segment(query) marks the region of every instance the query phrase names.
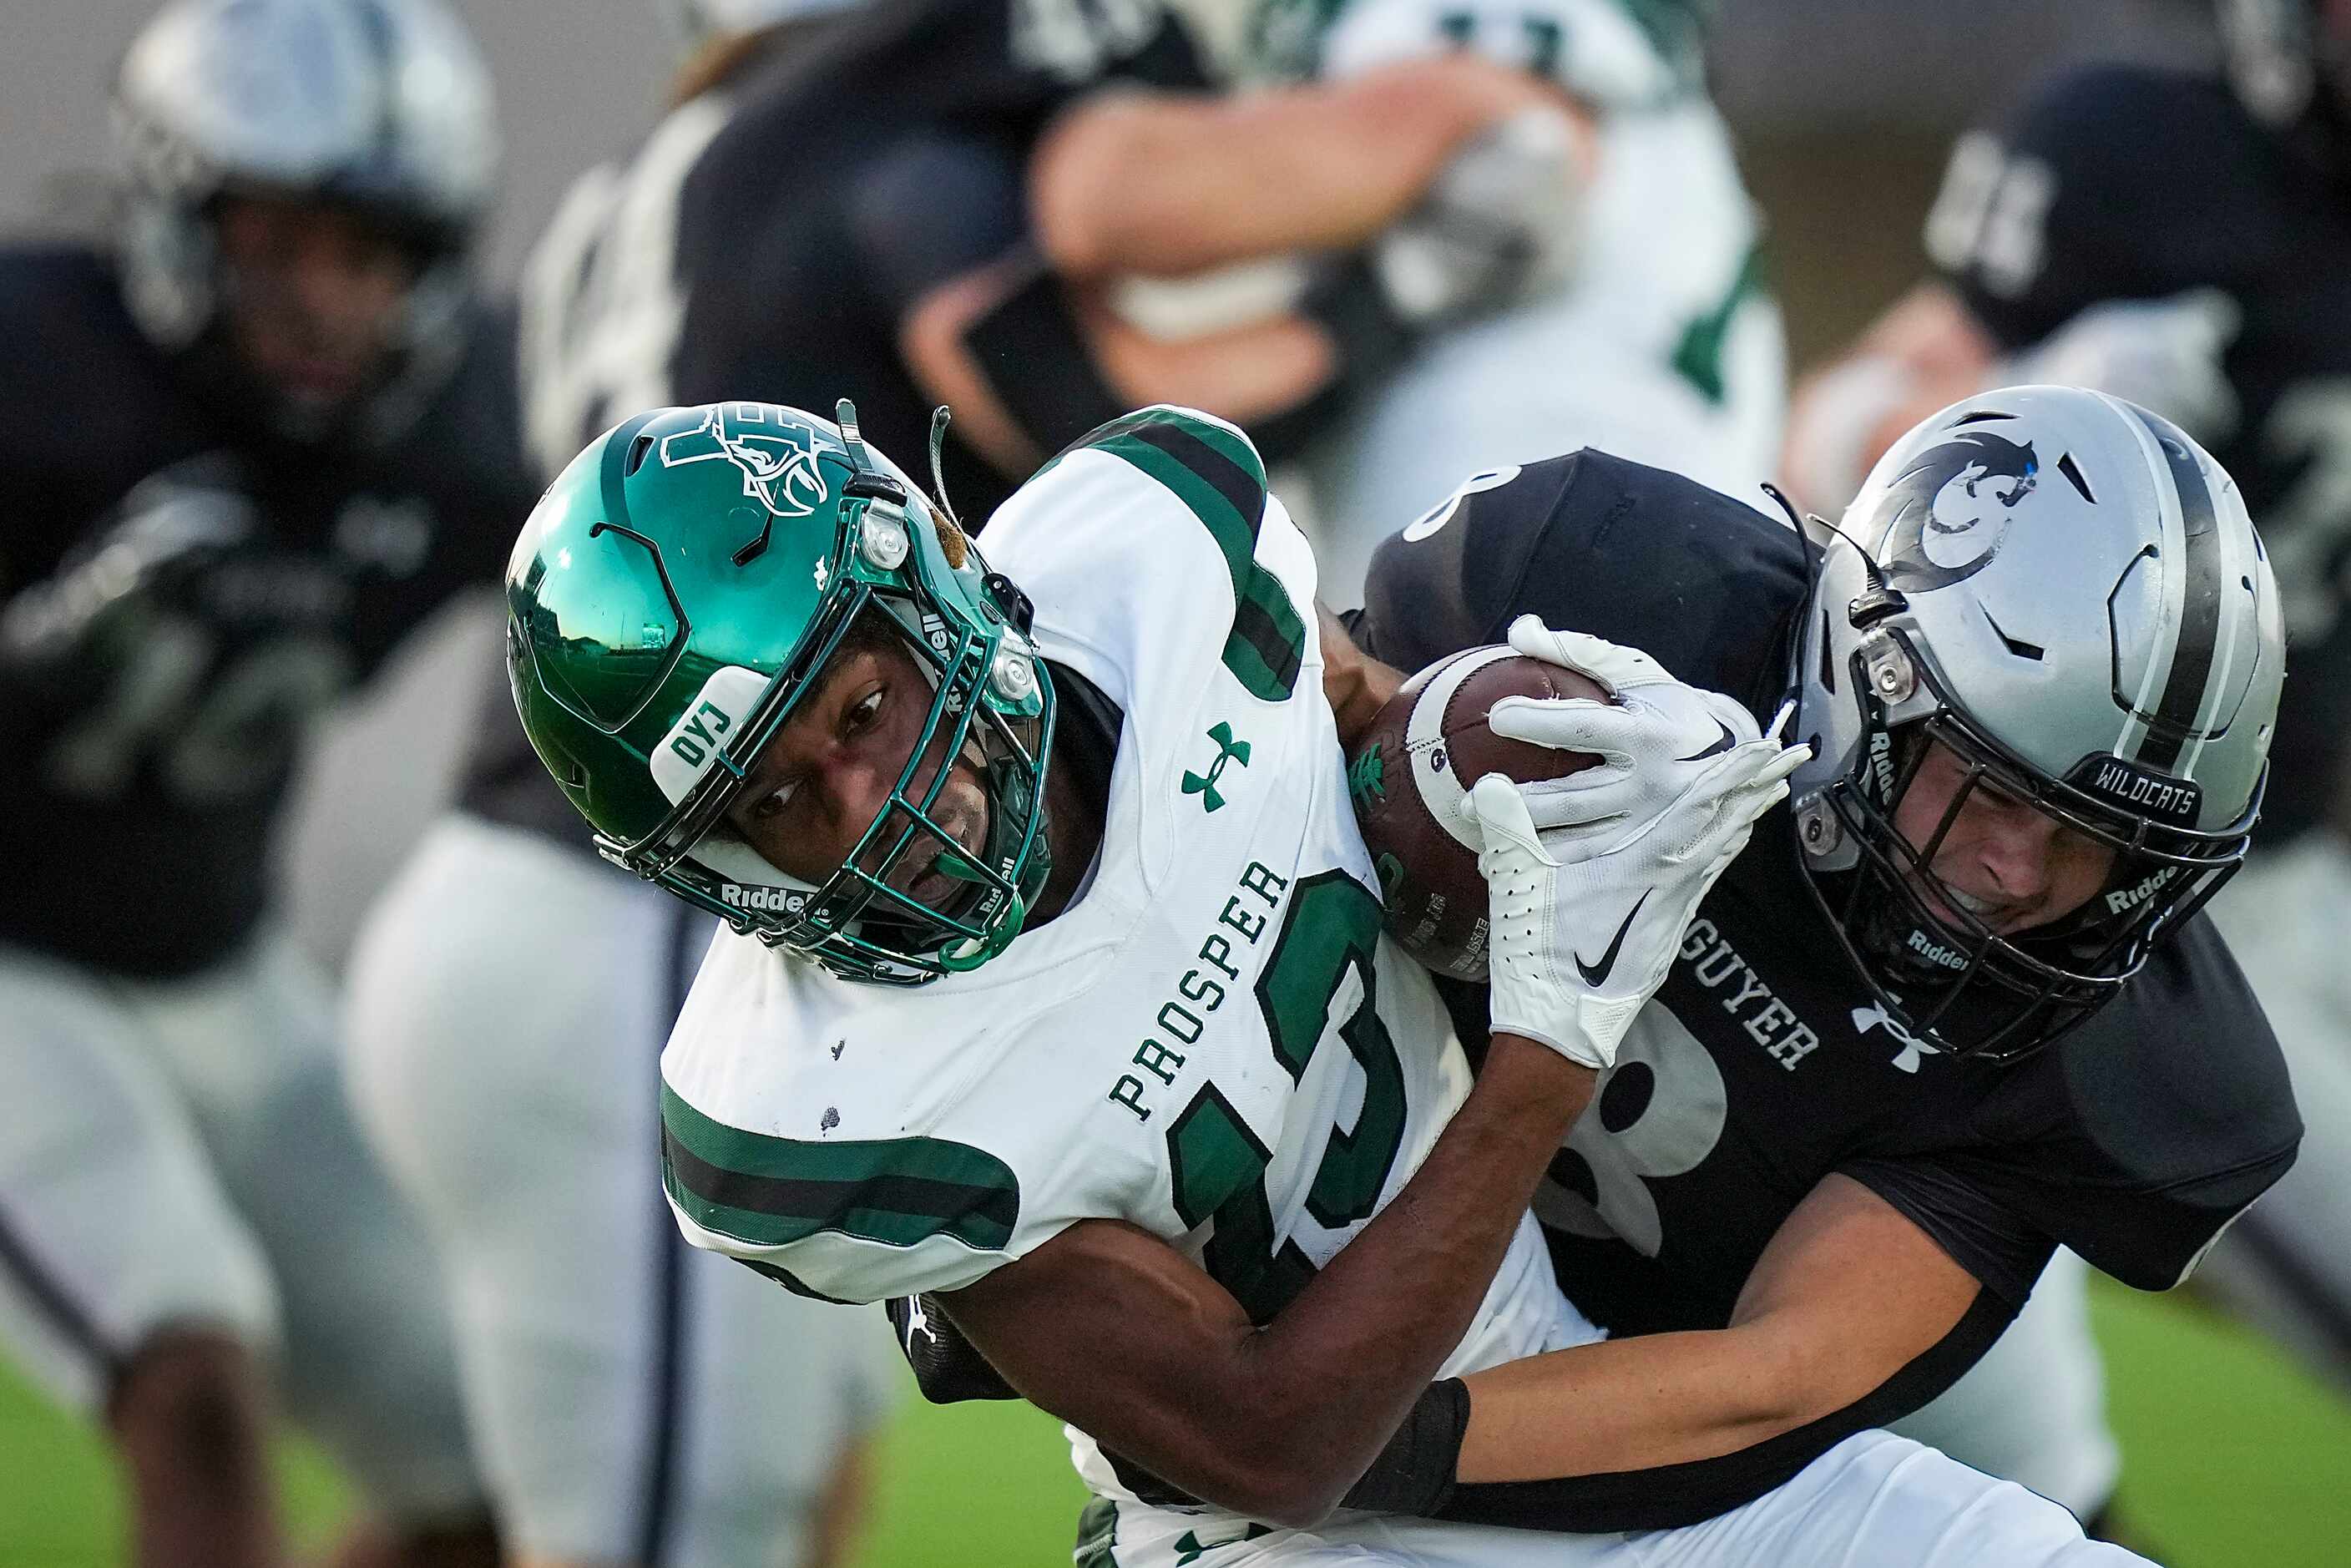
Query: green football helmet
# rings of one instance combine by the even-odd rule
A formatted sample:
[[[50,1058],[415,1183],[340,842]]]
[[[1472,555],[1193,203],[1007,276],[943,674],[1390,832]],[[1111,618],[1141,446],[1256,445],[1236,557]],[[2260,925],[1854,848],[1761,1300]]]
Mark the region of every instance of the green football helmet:
[[[1055,701],[1050,675],[1026,633],[1026,602],[898,468],[863,445],[845,400],[838,424],[795,409],[745,402],[656,410],[628,419],[589,445],[557,478],[523,528],[507,570],[508,669],[517,706],[532,746],[613,861],[748,933],[855,981],[912,986],[986,962],[1017,935],[1050,870],[1043,794]],[[737,835],[726,818],[757,759],[856,625],[899,640],[935,683],[930,712],[887,803],[836,872],[814,886],[778,872]],[[926,754],[968,761],[981,777],[990,810],[984,842],[967,853],[930,817],[951,768],[915,782]],[[925,903],[903,891],[914,868],[943,873],[954,890]]]

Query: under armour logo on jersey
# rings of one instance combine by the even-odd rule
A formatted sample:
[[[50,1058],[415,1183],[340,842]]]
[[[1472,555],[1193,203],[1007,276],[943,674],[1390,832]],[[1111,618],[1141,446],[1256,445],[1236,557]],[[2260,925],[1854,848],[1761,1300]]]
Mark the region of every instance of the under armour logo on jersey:
[[[1270,1527],[1251,1523],[1247,1526],[1242,1533],[1219,1540],[1202,1542],[1196,1531],[1188,1531],[1173,1543],[1177,1555],[1176,1568],[1185,1568],[1209,1552],[1227,1546],[1258,1539],[1272,1532]]]
[[[1202,795],[1207,812],[1213,813],[1226,802],[1217,788],[1217,781],[1228,764],[1233,762],[1248,767],[1251,747],[1249,742],[1235,739],[1229,723],[1220,721],[1206,733],[1219,747],[1219,754],[1209,765],[1206,776],[1187,771],[1182,777],[1182,790],[1186,795]]]
[[[790,517],[809,515],[826,498],[826,487],[817,462],[817,440],[815,431],[804,423],[770,418],[771,411],[758,404],[729,403],[705,408],[702,423],[695,429],[663,437],[659,454],[664,467],[719,459],[732,463],[743,475],[743,494],[761,501],[774,516]]]
[[[1851,1009],[1851,1020],[1857,1032],[1865,1034],[1873,1028],[1882,1028],[1898,1042],[1901,1048],[1892,1063],[1900,1071],[1916,1074],[1924,1057],[1941,1053],[1941,1048],[1915,1036],[1891,1016],[1881,1004]]]

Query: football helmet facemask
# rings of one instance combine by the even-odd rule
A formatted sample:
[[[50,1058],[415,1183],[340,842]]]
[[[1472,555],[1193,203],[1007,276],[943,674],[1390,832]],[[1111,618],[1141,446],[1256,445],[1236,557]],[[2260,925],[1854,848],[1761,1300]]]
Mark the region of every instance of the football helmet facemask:
[[[542,761],[591,826],[604,856],[749,933],[852,980],[911,986],[983,963],[1017,936],[1050,871],[1044,788],[1054,709],[1052,681],[1022,626],[1025,601],[897,468],[864,446],[845,401],[838,424],[792,408],[738,402],[652,411],[623,422],[580,453],[557,479],[522,529],[507,574],[509,677],[524,727]],[[903,645],[933,685],[927,716],[886,803],[840,867],[819,885],[789,877],[754,852],[726,821],[762,751],[846,644],[879,634]],[[970,852],[933,815],[952,768],[923,762],[942,756],[968,763],[983,783],[988,822]],[[953,890],[925,902],[905,890],[946,881]]]
[[[2105,1002],[2241,863],[2261,799],[2283,674],[2283,640],[2276,584],[2234,483],[2174,424],[2122,400],[2082,389],[2027,386],[1981,393],[1928,417],[1882,456],[1836,529],[1813,520],[1820,558],[1795,649],[1796,731],[1815,755],[1791,780],[1803,876],[1891,1020],[1939,1049],[2006,1060],[2053,1040]],[[2104,886],[2071,915],[2004,935],[1936,873],[1937,856],[1980,790],[2005,808],[2024,804],[2111,857]],[[1958,788],[1922,840],[1897,831],[1895,815],[1936,746],[1957,761]]]

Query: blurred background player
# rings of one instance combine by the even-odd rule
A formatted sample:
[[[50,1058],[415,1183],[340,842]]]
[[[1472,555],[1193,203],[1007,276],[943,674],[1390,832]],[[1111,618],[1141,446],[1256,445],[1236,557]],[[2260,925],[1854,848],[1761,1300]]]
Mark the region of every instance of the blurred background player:
[[[432,0],[178,0],[131,44],[116,85],[119,225],[113,251],[66,246],[0,251],[0,332],[11,345],[8,456],[0,463],[0,747],[13,762],[0,827],[0,1342],[39,1383],[105,1423],[126,1465],[140,1563],[267,1564],[282,1561],[263,1445],[277,1403],[324,1442],[385,1521],[349,1545],[345,1562],[490,1562],[496,1551],[470,1459],[432,1258],[351,1128],[321,978],[270,915],[266,858],[305,724],[450,592],[492,570],[531,491],[517,460],[509,337],[474,299],[467,244],[491,193],[496,148],[487,78],[461,26]]]
[[[485,698],[464,806],[434,825],[361,926],[348,976],[355,1099],[370,1138],[426,1221],[446,1273],[475,1440],[507,1542],[524,1564],[695,1568],[758,1563],[828,1568],[846,1562],[864,1498],[867,1437],[893,1403],[886,1325],[868,1315],[795,1298],[764,1279],[685,1247],[662,1199],[658,1163],[657,1056],[713,927],[593,857],[558,792],[500,771],[498,739],[520,730],[496,663],[478,672]],[[674,110],[641,152],[633,172],[598,168],[576,187],[533,263],[531,420],[569,417],[590,384],[657,400],[688,298],[709,304],[672,254],[680,184],[737,108],[743,78],[794,67],[816,40],[837,32],[849,0],[677,0],[662,7],[678,50]],[[754,306],[735,300],[701,331],[729,347],[755,329]],[[756,224],[765,208],[720,184],[708,191],[722,226]],[[581,269],[581,298],[550,301],[551,272]]]
[[[2039,378],[2104,386],[2169,414],[2206,443],[2239,479],[2283,592],[2294,680],[2282,709],[2257,851],[2245,873],[2212,906],[2286,1051],[2309,1132],[2295,1169],[2220,1241],[2198,1280],[2340,1384],[2351,1380],[2351,1260],[2342,1194],[2351,1186],[2351,976],[2342,962],[2342,933],[2351,922],[2351,809],[2345,762],[2351,712],[2351,6],[2341,0],[2223,0],[2219,8],[2224,73],[2107,66],[2050,79],[1999,123],[1959,138],[1925,235],[1938,273],[1890,308],[1848,356],[1807,382],[1792,429],[1787,468],[1808,505],[1834,511],[1886,439],[1923,409],[1986,383]],[[2081,1307],[2042,1298],[2080,1298],[2079,1262],[2061,1256],[2015,1333],[1994,1354],[2009,1375],[1982,1381],[1978,1402],[1919,1434],[1995,1469],[2001,1456],[1970,1449],[1978,1432],[2038,1433],[2023,1479],[2082,1507],[2085,1482],[2113,1472],[2111,1438],[2084,1424],[2098,1387]],[[2049,1415],[2020,1424],[2014,1414],[2038,1403]]]
[[[1716,0],[1545,0],[1510,6],[1430,0],[1267,0],[1252,28],[1261,67],[1341,81],[1398,61],[1470,50],[1556,85],[1584,114],[1593,143],[1572,199],[1581,242],[1574,255],[1535,275],[1530,295],[1505,311],[1431,336],[1309,453],[1318,549],[1328,601],[1352,602],[1378,541],[1451,495],[1465,476],[1585,445],[1669,468],[1740,496],[1771,474],[1781,435],[1786,370],[1779,311],[1761,273],[1761,224],[1740,176],[1729,133],[1708,95],[1702,44]]]
[[[528,430],[549,475],[610,422],[647,406],[725,394],[807,400],[851,390],[875,437],[919,450],[935,395],[953,393],[961,417],[942,455],[951,491],[977,517],[1052,447],[1137,402],[1182,395],[1305,421],[1408,330],[1366,275],[1335,271],[1312,309],[1220,338],[1162,345],[1106,308],[1097,275],[1189,245],[1220,261],[1238,250],[1360,238],[1415,204],[1437,172],[1510,113],[1552,106],[1548,90],[1479,60],[1411,67],[1343,93],[1304,91],[1235,111],[1209,96],[1187,33],[1153,3],[1098,8],[1047,0],[933,0],[860,10],[801,0],[736,0],[669,7],[686,48],[668,114],[627,164],[592,170],[569,193],[527,267],[522,354]],[[711,934],[711,923],[593,859],[576,817],[524,742],[505,682],[492,683],[461,807],[434,827],[371,916],[354,954],[350,1002],[359,1102],[375,1144],[428,1218],[451,1274],[472,1414],[505,1525],[521,1550],[550,1563],[838,1562],[865,1433],[884,1409],[891,1350],[880,1320],[796,1301],[766,1280],[685,1249],[660,1200],[657,1053]],[[1176,89],[1200,139],[1122,191],[1118,212],[1093,210],[1081,183],[1118,116],[1088,119],[1083,96],[1110,83]],[[1320,202],[1293,183],[1198,218],[1202,180],[1250,141],[1288,148]],[[1058,150],[1037,169],[1040,221],[1030,223],[1031,153],[1042,135]],[[1441,304],[1471,299],[1484,273],[1473,259]]]

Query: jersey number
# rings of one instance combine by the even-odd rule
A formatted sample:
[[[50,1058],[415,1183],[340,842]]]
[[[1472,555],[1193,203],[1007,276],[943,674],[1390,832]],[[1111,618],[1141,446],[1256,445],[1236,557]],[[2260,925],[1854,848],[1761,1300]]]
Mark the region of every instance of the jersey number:
[[[1535,1197],[1534,1211],[1544,1226],[1585,1237],[1620,1239],[1646,1257],[1656,1258],[1662,1248],[1662,1218],[1649,1181],[1682,1175],[1703,1164],[1719,1141],[1727,1117],[1727,1094],[1719,1069],[1705,1047],[1665,1008],[1653,1003],[1640,1013],[1614,1066],[1606,1071]],[[1588,1175],[1590,1194],[1578,1190]]]
[[[1369,1218],[1376,1207],[1403,1139],[1406,1109],[1403,1069],[1392,1039],[1376,1011],[1374,956],[1382,911],[1375,896],[1342,871],[1301,880],[1254,994],[1269,1028],[1274,1059],[1295,1083],[1301,1081],[1316,1051],[1335,1037],[1364,1074],[1362,1103],[1352,1128],[1333,1126],[1306,1199],[1306,1211],[1319,1226],[1336,1230]],[[1209,1083],[1178,1114],[1168,1129],[1176,1209],[1188,1228],[1213,1221],[1205,1266],[1259,1324],[1270,1320],[1307,1282],[1316,1267],[1293,1239],[1278,1241],[1264,1176],[1271,1154],[1216,1086]]]
[[[2056,191],[2055,174],[2043,159],[2022,155],[2009,157],[1996,138],[1977,131],[1957,141],[1943,184],[1926,221],[1924,244],[1931,259],[1953,275],[1974,269],[1986,290],[2002,298],[2017,298],[2030,287],[2044,263],[2046,218]]]
[[[673,361],[687,305],[675,278],[677,229],[682,185],[730,113],[717,95],[704,95],[670,114],[625,174],[603,167],[584,177],[572,188],[527,267],[521,287],[520,361],[530,452],[550,478],[589,441],[618,417],[673,402]]]
[[[1158,0],[1014,0],[1010,18],[1010,49],[1014,62],[1023,68],[1040,71],[1070,83],[1083,83],[1107,74],[1113,65],[1139,52],[1159,30],[1165,17]]]
[[[350,662],[337,643],[323,637],[283,637],[260,643],[218,667],[216,637],[193,617],[168,612],[156,618],[99,698],[68,722],[45,758],[45,773],[54,788],[86,800],[119,800],[133,782],[142,759],[154,758],[164,787],[174,799],[189,802],[215,801],[245,795],[275,780],[289,764],[305,720],[343,691],[350,677]]]

